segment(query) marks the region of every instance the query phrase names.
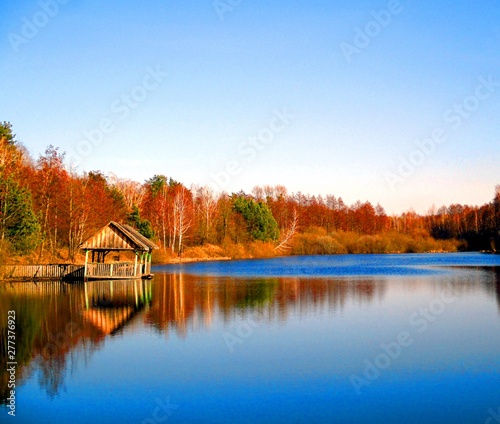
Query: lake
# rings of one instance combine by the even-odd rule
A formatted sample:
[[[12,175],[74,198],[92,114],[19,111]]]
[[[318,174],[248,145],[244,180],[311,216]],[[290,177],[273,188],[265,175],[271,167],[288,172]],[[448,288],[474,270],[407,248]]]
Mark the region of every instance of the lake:
[[[2,371],[8,368],[6,355],[9,311],[15,311],[16,364],[15,369],[15,418],[8,416],[9,372],[2,372],[0,422],[33,423],[462,423],[500,423],[500,256],[475,253],[453,254],[355,255],[292,257],[258,260],[208,262],[154,267],[155,279],[140,281],[97,281],[74,284],[55,282],[21,283],[0,283],[0,325],[2,329]]]

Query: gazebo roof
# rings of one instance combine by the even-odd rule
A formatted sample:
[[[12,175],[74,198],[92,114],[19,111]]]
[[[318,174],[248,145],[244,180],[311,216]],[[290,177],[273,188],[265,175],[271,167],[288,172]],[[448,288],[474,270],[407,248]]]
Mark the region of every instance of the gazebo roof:
[[[112,333],[127,322],[131,317],[134,312],[133,306],[124,306],[123,307],[112,309],[90,309],[83,312],[84,318],[95,327],[103,334],[107,335]]]
[[[154,249],[158,249],[158,246],[129,225],[119,223],[112,221],[80,245],[80,249],[87,250],[111,250],[150,251]]]

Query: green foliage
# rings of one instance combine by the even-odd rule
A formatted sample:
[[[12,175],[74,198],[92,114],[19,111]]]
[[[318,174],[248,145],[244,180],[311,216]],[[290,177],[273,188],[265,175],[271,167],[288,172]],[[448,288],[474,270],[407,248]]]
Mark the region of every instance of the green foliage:
[[[10,178],[0,181],[0,204],[1,210],[0,215],[1,219],[0,224],[0,230],[2,237],[7,239],[15,253],[22,254],[26,254],[32,251],[37,245],[39,241],[40,227],[37,217],[33,211],[31,195],[26,189],[22,188],[14,181]]]
[[[182,252],[184,246],[191,248],[207,243],[218,244],[219,254],[233,258],[273,256],[279,254],[323,254],[452,251],[461,249],[500,251],[500,187],[496,187],[494,199],[481,207],[456,204],[431,210],[428,215],[419,215],[412,211],[389,217],[381,206],[359,201],[349,208],[340,197],[297,194],[287,195],[284,186],[255,187],[253,198],[242,191],[229,196],[225,193],[214,195],[207,187],[189,191],[179,182],[164,175],[155,175],[142,186],[135,181],[118,180],[112,185],[101,171],[92,171],[81,176],[64,168],[64,154],[50,145],[34,164],[24,147],[17,142],[10,123],[3,120],[0,124],[0,261],[9,261],[9,254],[28,254],[40,241],[40,259],[45,247],[50,255],[58,255],[67,248],[69,257],[73,259],[80,241],[110,220],[121,222],[125,219],[147,238],[159,237],[164,249]],[[280,228],[285,236],[277,243]],[[201,249],[196,254],[203,256],[207,253]]]
[[[233,206],[234,210],[242,216],[246,223],[248,232],[253,239],[263,241],[274,240],[278,240],[279,236],[279,232],[278,225],[270,210],[267,205],[261,202],[256,202],[252,199],[249,199],[239,196],[234,199]]]
[[[156,196],[164,186],[168,184],[168,180],[166,176],[162,175],[156,175],[151,178],[147,180],[146,179],[146,184],[150,186],[153,196]]]
[[[13,134],[12,130],[12,126],[10,122],[5,121],[2,123],[0,123],[0,139],[4,139],[6,140],[8,144],[13,145],[16,143],[15,134]]]
[[[88,173],[88,177],[89,181],[91,181],[95,183],[99,183],[106,187],[107,183],[107,180],[103,173],[100,171],[91,171]]]
[[[249,283],[245,286],[246,290],[245,295],[242,299],[237,302],[237,307],[244,309],[264,306],[265,304],[270,302],[275,297],[275,293],[279,283],[277,279],[270,280],[261,280],[253,281]]]
[[[154,175],[151,179],[146,180],[146,184],[150,187],[151,192],[154,198],[166,185],[170,188],[176,187],[181,184],[177,181],[171,178],[169,178],[164,175]]]
[[[140,214],[138,207],[134,205],[131,212],[127,216],[127,220],[128,224],[134,227],[144,236],[149,239],[152,239],[154,236],[154,232],[150,221],[145,219],[141,219]]]

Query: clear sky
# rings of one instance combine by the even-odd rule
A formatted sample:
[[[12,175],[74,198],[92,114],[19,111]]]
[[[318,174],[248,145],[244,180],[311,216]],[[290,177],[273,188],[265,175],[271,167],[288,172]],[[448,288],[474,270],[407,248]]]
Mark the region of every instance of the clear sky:
[[[0,51],[0,120],[10,120],[19,139],[36,158],[50,143],[69,153],[81,171],[99,170],[142,182],[155,174],[163,174],[187,184],[208,184],[219,190],[250,192],[254,185],[283,184],[292,192],[342,196],[348,205],[358,200],[380,202],[390,214],[412,209],[424,213],[434,204],[484,204],[493,198],[495,184],[500,184],[500,4],[498,0],[421,2],[400,0],[326,1],[219,0],[145,1],[21,0],[3,3]]]

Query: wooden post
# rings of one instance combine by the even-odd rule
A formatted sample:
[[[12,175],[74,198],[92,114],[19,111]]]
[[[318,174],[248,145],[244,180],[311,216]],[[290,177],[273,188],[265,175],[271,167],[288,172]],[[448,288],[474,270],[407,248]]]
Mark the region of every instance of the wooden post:
[[[85,301],[85,305],[87,311],[89,308],[88,293],[87,282],[85,282],[84,285]]]
[[[90,251],[86,250],[85,259],[84,274],[84,278],[87,277],[87,271],[88,255],[89,252]]]
[[[135,253],[134,271],[134,277],[138,276],[137,275],[137,256],[138,256],[137,252],[133,252]]]

